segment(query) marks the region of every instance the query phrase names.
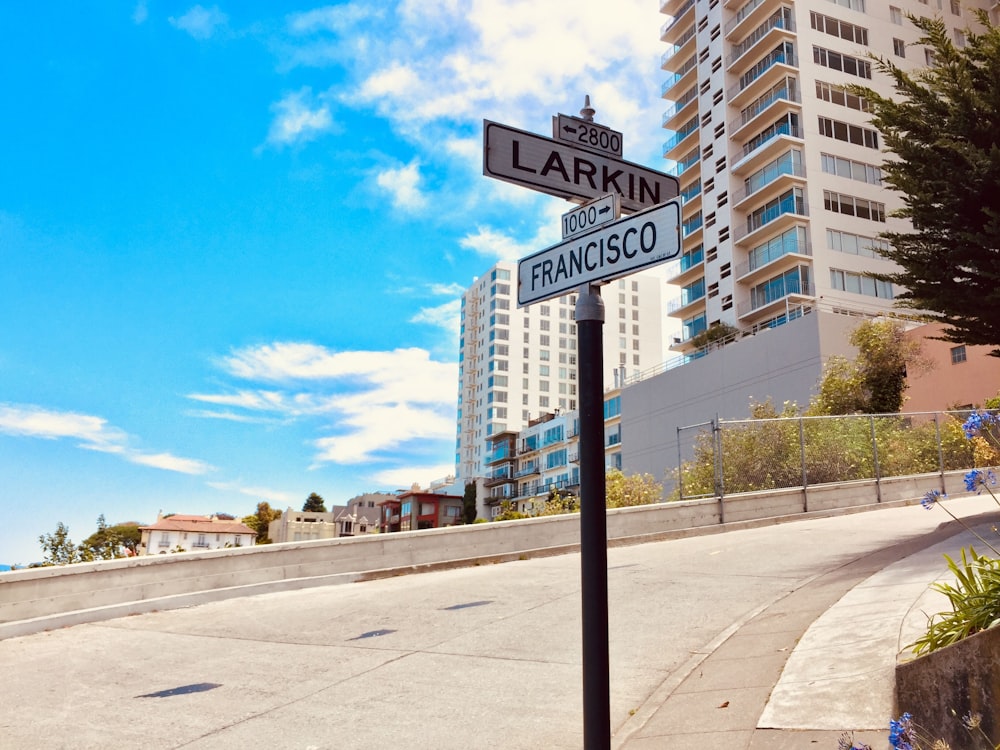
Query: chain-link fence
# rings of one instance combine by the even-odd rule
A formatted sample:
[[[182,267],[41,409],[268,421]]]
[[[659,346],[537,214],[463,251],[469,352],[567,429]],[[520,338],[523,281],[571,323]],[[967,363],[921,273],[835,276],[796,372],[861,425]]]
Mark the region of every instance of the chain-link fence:
[[[678,428],[678,462],[672,499],[691,499],[782,488],[802,488],[827,483],[906,476],[1000,464],[1000,440],[990,433],[969,434],[965,428],[970,411],[959,412],[930,412],[883,415],[805,416],[739,420],[719,420]]]

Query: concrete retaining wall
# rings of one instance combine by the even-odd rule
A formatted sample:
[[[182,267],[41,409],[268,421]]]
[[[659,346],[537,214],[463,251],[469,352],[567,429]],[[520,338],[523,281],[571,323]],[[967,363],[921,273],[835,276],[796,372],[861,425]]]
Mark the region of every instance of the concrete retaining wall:
[[[1000,731],[1000,628],[992,628],[934,652],[897,666],[895,674],[895,719],[908,711],[931,741],[943,739],[953,748],[986,747],[963,726],[960,718],[971,712],[981,715],[983,732],[995,742]]]
[[[576,550],[579,543],[579,516],[567,515],[450,528],[105,561],[0,573],[0,639],[48,628],[262,592],[367,579],[437,568],[493,562]],[[610,510],[607,519],[609,544],[633,543],[728,529],[740,524],[771,523],[802,516],[806,500],[811,514],[878,507],[874,481],[810,487],[804,498],[802,488],[728,496],[724,500],[725,525],[720,523],[720,501],[715,498]],[[882,501],[916,502],[925,491],[941,486],[939,474],[882,481]],[[961,471],[946,476],[946,486],[963,489]]]

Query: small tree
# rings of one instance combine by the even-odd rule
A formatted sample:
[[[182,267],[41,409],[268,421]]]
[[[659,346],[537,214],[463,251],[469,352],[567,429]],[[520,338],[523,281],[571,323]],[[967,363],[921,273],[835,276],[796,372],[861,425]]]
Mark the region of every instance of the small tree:
[[[859,351],[853,363],[841,357],[831,357],[827,364],[815,397],[810,406],[809,415],[831,415],[855,413],[884,414],[901,412],[903,405],[907,374],[927,366],[921,355],[920,343],[906,338],[904,324],[894,320],[869,320],[861,323],[850,334],[850,341]]]
[[[39,536],[39,541],[44,554],[43,564],[49,566],[71,564],[81,561],[80,551],[69,536],[69,529],[62,522],[58,522],[55,532],[51,534],[44,534]]]
[[[123,539],[115,527],[109,527],[106,523],[105,517],[102,513],[97,520],[97,530],[80,544],[81,557],[85,560],[108,559],[113,559],[125,556]]]
[[[462,520],[463,524],[470,524],[475,522],[477,515],[477,488],[475,482],[466,483],[463,499]]]
[[[661,502],[663,489],[662,484],[656,481],[651,474],[635,474],[626,476],[623,472],[617,469],[611,469],[606,474],[606,508],[613,508],[627,507]]]
[[[247,526],[256,532],[256,544],[270,544],[271,540],[268,535],[269,527],[270,522],[281,517],[282,511],[272,509],[267,501],[262,501],[257,504],[256,513],[242,518],[242,522]]]
[[[314,492],[309,495],[304,504],[302,510],[305,512],[327,512],[324,500],[321,496]]]

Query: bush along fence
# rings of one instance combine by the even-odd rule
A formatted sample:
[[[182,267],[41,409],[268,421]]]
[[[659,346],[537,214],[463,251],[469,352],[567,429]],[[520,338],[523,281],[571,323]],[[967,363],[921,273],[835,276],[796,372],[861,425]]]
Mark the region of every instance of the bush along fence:
[[[991,424],[1000,423],[995,413],[961,411],[829,416],[793,416],[786,413],[765,418],[738,420],[719,420],[678,428],[678,467],[674,474],[673,500],[695,499],[778,489],[805,489],[817,485],[874,479],[878,501],[881,480],[894,477],[939,473],[943,481],[945,472],[1000,464],[1000,452],[990,435],[969,435],[966,427],[973,421],[985,419]],[[767,409],[756,408],[757,415]],[[794,411],[794,405],[784,411]]]

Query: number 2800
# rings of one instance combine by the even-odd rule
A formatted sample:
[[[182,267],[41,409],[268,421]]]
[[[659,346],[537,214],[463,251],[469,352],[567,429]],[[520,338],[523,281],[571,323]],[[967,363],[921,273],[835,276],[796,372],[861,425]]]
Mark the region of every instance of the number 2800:
[[[578,125],[577,141],[581,144],[620,154],[622,148],[621,137],[618,133],[599,128],[582,125]]]

